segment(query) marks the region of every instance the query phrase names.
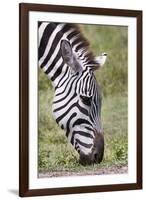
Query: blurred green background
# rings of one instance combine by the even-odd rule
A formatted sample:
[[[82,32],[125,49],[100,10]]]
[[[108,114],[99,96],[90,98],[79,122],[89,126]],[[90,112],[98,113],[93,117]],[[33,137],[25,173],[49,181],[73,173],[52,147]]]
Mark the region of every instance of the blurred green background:
[[[107,167],[126,166],[128,162],[127,157],[128,146],[127,123],[127,85],[128,45],[128,27],[116,26],[92,25],[80,25],[82,32],[89,41],[91,48],[96,56],[99,56],[102,52],[106,52],[108,55],[107,61],[105,65],[95,73],[99,85],[101,86],[103,99],[102,104],[102,122],[105,138],[105,152],[103,162],[97,165],[84,167],[79,164],[78,159],[78,153],[74,149],[71,144],[68,143],[63,131],[58,126],[52,117],[51,103],[54,93],[51,83],[43,72],[39,69],[39,81],[38,85],[39,95],[39,131],[38,136],[39,140],[38,149],[39,147],[38,164],[39,172],[70,171],[78,172],[89,170],[96,170]]]

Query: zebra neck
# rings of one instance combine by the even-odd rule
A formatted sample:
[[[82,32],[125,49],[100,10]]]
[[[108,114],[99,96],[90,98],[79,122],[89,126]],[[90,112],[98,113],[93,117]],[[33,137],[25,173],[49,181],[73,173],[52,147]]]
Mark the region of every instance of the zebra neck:
[[[47,75],[50,80],[52,81],[52,85],[55,87],[57,86],[59,82],[62,78],[66,72],[67,65],[65,65],[65,64],[62,57],[60,49],[60,43],[62,39],[67,39],[67,38],[73,31],[73,30],[72,26],[66,24],[50,23],[46,22],[48,23],[42,22],[39,28],[39,49],[38,51],[39,67],[42,68]]]
[[[66,78],[69,72],[69,69],[66,64],[65,65],[62,59],[61,57],[57,63],[56,63],[52,69],[51,70],[51,66],[48,67],[47,71],[44,72],[47,74],[48,79],[50,79],[53,86],[55,88]]]

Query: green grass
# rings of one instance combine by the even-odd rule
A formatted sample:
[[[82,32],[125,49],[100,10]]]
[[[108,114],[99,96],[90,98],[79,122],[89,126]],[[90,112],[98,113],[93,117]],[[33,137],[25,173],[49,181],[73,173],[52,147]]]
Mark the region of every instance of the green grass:
[[[88,39],[90,39],[91,48],[97,56],[103,52],[108,52],[108,57],[107,62],[104,67],[96,72],[96,77],[100,86],[101,86],[103,93],[102,118],[105,140],[105,152],[103,162],[98,165],[84,167],[78,163],[79,156],[70,143],[68,143],[63,131],[58,126],[52,117],[51,103],[54,93],[50,81],[48,81],[46,76],[40,69],[39,74],[39,143],[38,145],[39,149],[38,167],[40,172],[51,171],[76,171],[76,172],[96,169],[106,167],[123,165],[127,165],[128,161],[127,159],[128,145],[127,118],[127,27],[113,26],[92,26],[89,25],[80,27]]]

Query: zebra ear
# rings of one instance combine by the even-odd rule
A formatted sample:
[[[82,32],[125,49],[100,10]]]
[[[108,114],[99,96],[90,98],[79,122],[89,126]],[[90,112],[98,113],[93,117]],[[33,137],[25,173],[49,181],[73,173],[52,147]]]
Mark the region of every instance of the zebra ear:
[[[67,65],[72,66],[74,58],[73,57],[72,47],[71,47],[70,43],[66,40],[62,40],[61,43],[60,47],[62,56],[64,61]]]
[[[73,73],[80,72],[82,69],[78,61],[73,53],[72,48],[72,47],[68,41],[66,40],[62,40],[61,43],[60,48],[62,56],[63,59],[66,64],[70,67],[71,67],[71,69]]]

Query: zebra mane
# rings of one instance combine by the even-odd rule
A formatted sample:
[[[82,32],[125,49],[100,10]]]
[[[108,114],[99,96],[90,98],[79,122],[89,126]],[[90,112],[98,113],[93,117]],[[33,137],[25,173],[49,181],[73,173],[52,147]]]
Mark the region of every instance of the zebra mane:
[[[78,60],[79,62],[80,60],[84,67],[84,65],[91,67],[93,70],[98,68],[99,66],[98,62],[97,62],[93,53],[90,48],[89,42],[88,41],[83,34],[79,25],[69,23],[43,22],[38,22],[38,26],[40,31],[39,40],[39,46],[38,53],[39,65],[41,69],[42,67],[46,74],[52,73],[54,72],[51,72],[54,67],[55,62],[61,57],[61,53],[60,50],[55,58],[57,59],[50,58],[57,48],[57,46],[61,41],[61,40],[65,39],[69,41],[72,48],[73,52]],[[62,69],[61,67],[57,72],[60,73]],[[46,24],[40,28],[42,23]],[[48,41],[50,42],[50,47],[48,47]],[[61,66],[62,68],[64,63],[63,62]],[[48,40],[51,38],[50,37],[55,39]],[[46,50],[47,54],[44,54]]]
[[[79,60],[83,53],[86,60],[86,65],[92,65],[97,67],[95,68],[98,68],[98,64],[95,59],[95,56],[92,51],[90,47],[90,44],[88,40],[84,35],[82,32],[82,31],[79,25],[73,24],[66,24],[66,26],[70,26],[71,29],[74,29],[74,35],[76,36],[76,40],[70,44],[73,46],[77,44],[78,42],[79,44],[74,52],[78,54],[79,52]]]

